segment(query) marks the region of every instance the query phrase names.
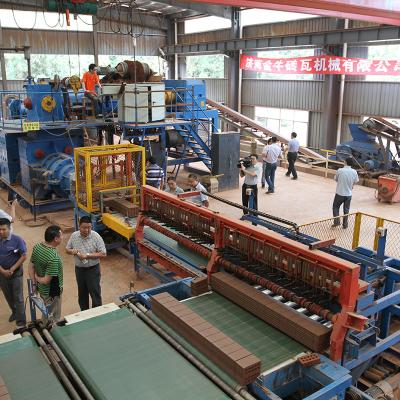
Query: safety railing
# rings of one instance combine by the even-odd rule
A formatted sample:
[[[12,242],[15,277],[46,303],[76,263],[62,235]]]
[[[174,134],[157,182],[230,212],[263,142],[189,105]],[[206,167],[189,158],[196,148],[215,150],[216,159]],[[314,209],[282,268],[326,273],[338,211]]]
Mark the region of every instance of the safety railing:
[[[323,240],[335,239],[335,245],[350,250],[360,247],[364,247],[373,250],[377,250],[378,242],[379,237],[377,231],[380,227],[387,229],[385,253],[388,257],[400,258],[400,222],[387,219],[360,212],[356,212],[343,216],[339,216],[341,225],[345,216],[348,218],[348,226],[345,230],[342,225],[337,226],[333,226],[335,222],[340,222],[333,218],[312,222],[298,226],[298,232],[302,234]]]

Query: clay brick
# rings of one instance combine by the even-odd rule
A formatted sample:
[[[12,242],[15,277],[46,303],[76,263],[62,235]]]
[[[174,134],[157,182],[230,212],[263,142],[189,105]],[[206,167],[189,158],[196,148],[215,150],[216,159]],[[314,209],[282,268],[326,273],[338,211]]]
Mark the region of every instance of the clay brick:
[[[329,346],[331,330],[315,321],[314,321],[281,303],[264,294],[246,283],[225,272],[220,272],[211,275],[211,285],[214,290],[232,301],[264,321],[316,352],[321,352]]]
[[[222,369],[241,385],[246,385],[254,381],[261,372],[261,361],[237,343],[199,316],[192,310],[183,303],[180,303],[170,295],[157,296],[152,297],[152,308],[155,315],[156,315],[189,341],[195,347]],[[248,359],[250,354],[253,357],[243,364],[242,359]],[[236,360],[242,361],[240,365]]]

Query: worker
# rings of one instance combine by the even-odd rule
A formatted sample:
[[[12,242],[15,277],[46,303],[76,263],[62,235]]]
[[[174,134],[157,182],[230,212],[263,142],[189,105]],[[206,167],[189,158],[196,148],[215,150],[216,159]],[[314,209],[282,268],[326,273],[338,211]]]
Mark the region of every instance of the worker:
[[[16,209],[17,199],[16,199],[11,203],[10,208],[10,214],[9,214],[5,211],[2,209],[0,209],[0,218],[4,218],[9,220],[10,223],[12,223],[15,221],[16,213]],[[12,227],[11,230],[12,232]]]
[[[206,190],[204,186],[200,183],[198,178],[195,174],[191,174],[188,176],[188,180],[190,187],[190,191],[195,191],[206,192]],[[200,206],[209,207],[209,201],[208,196],[203,193],[198,194],[200,195],[189,197],[188,199],[189,201],[194,203]]]
[[[265,175],[266,161],[264,153],[262,156],[262,174],[261,179],[262,189],[266,188],[265,187],[266,182]],[[271,145],[272,143],[272,138],[269,138],[267,141],[267,145]]]
[[[105,244],[101,236],[96,232],[92,230],[92,224],[89,216],[82,216],[79,221],[79,230],[72,233],[66,247],[67,254],[74,255],[75,267],[75,272],[78,289],[78,301],[81,311],[89,309],[89,294],[92,302],[92,308],[97,307],[102,305],[101,289],[100,280],[101,276],[100,265],[100,259],[106,257],[107,254]]]
[[[249,201],[250,195],[249,190],[252,190],[253,196],[253,203],[252,207],[254,210],[258,210],[258,189],[257,185],[259,178],[261,174],[261,169],[258,163],[258,154],[251,154],[250,158],[251,162],[251,166],[245,167],[242,162],[241,165],[240,175],[244,178],[244,182],[242,186],[242,205],[245,207],[249,207]],[[246,214],[248,213],[245,209],[242,213]]]
[[[275,178],[275,174],[279,157],[281,157],[282,153],[281,147],[277,143],[277,138],[272,136],[271,140],[271,144],[264,147],[263,152],[263,156],[265,160],[265,178],[268,185],[268,189],[267,194],[274,193],[275,189],[275,184],[274,186]]]
[[[85,91],[85,97],[89,99],[93,102],[96,116],[101,116],[102,105],[100,97],[98,92],[101,87],[100,83],[99,78],[96,71],[96,64],[91,63],[88,68],[88,71],[83,74],[82,81],[83,87]]]
[[[155,157],[151,156],[146,160],[146,184],[147,184],[158,189],[162,189],[164,186],[164,172],[162,168],[156,163],[156,161]]]
[[[25,242],[22,238],[16,235],[11,232],[10,223],[9,219],[5,218],[0,218],[0,286],[3,292],[5,298],[11,310],[11,314],[9,318],[9,322],[16,321],[17,326],[25,326],[26,322],[23,291],[23,264],[27,257],[26,255],[27,251]]]
[[[174,177],[168,177],[167,182],[167,186],[165,190],[165,192],[178,195],[176,194],[184,193],[184,190],[178,186]]]
[[[33,285],[33,289],[39,293],[44,302],[44,304],[47,308],[49,315],[56,321],[60,320],[61,316],[61,306],[63,286],[63,267],[62,260],[57,250],[62,241],[62,232],[60,227],[56,225],[51,225],[45,231],[44,238],[44,242],[35,244],[32,251],[29,267],[29,272]]]
[[[288,145],[288,155],[287,153],[288,169],[285,176],[290,177],[291,173],[293,181],[298,179],[297,172],[295,168],[295,164],[297,157],[300,144],[297,138],[297,133],[292,131],[291,136],[291,140],[289,140]]]
[[[347,214],[349,213],[352,196],[353,187],[359,180],[357,172],[352,168],[353,164],[353,159],[349,157],[345,159],[343,168],[338,169],[336,174],[334,178],[337,182],[336,192],[333,203],[333,216],[338,217],[340,207],[343,203],[343,210],[344,214],[343,221],[343,228],[346,229],[348,228],[348,218]],[[335,218],[332,227],[336,227],[340,225],[340,218],[336,218]]]

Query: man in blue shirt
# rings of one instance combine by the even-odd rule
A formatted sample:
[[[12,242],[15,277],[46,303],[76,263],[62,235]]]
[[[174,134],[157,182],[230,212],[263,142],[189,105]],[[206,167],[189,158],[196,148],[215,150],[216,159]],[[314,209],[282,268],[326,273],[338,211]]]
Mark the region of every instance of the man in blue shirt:
[[[288,152],[287,156],[288,164],[288,169],[286,174],[289,178],[291,174],[293,175],[292,179],[295,180],[298,178],[296,169],[295,168],[295,164],[297,157],[300,144],[297,138],[297,133],[292,131],[291,136],[291,140],[289,140],[288,145]]]
[[[27,251],[25,242],[22,238],[12,233],[10,227],[10,221],[5,218],[0,218],[0,285],[6,300],[11,310],[11,315],[8,322],[16,320],[17,326],[25,326],[26,320],[24,307],[23,284],[23,263],[26,259],[26,255]]]
[[[353,185],[359,181],[357,172],[352,168],[353,164],[353,161],[351,157],[346,158],[344,167],[339,169],[338,170],[334,178],[337,182],[336,192],[333,204],[333,216],[338,218],[339,214],[339,209],[343,203],[343,211],[345,216],[343,217],[343,227],[344,229],[348,228],[348,216],[346,216],[349,213],[352,196]],[[335,217],[334,223],[331,227],[335,227],[340,225],[340,219]]]

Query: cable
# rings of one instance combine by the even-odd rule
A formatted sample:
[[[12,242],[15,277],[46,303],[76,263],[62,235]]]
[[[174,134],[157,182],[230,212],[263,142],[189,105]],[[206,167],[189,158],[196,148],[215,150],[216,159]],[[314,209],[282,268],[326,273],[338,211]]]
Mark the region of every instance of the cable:
[[[14,21],[18,29],[22,30],[23,31],[31,31],[35,28],[37,20],[38,6],[38,0],[35,0],[35,16],[33,26],[30,28],[24,28],[20,27],[17,21],[15,16],[13,2],[11,2],[11,8]]]

